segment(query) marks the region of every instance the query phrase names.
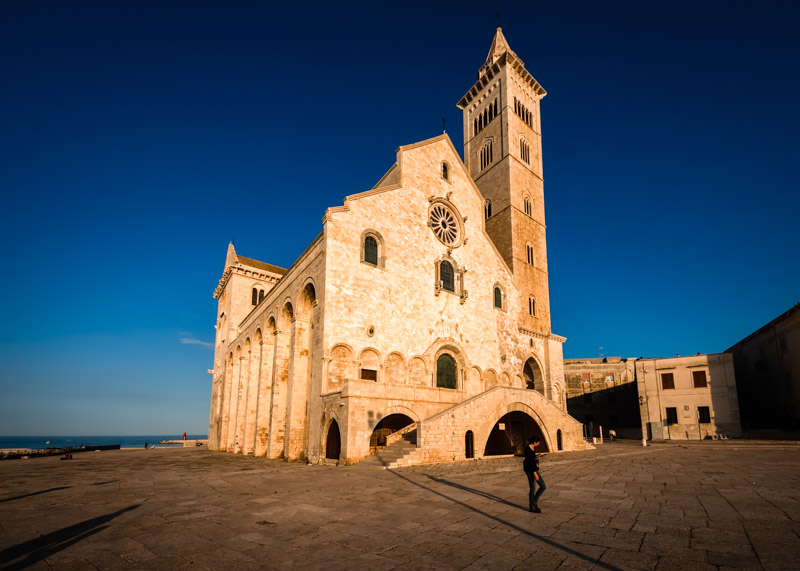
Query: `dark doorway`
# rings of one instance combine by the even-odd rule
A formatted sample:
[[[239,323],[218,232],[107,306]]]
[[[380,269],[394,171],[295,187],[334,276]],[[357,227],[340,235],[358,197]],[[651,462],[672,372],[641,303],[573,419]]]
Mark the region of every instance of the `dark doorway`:
[[[333,459],[337,460],[340,459],[341,449],[341,440],[339,427],[337,421],[333,420],[329,427],[326,442],[326,450],[325,455],[326,459]]]
[[[472,431],[467,431],[465,435],[465,458],[474,458],[474,437]]]
[[[562,437],[562,433],[561,429],[557,429],[557,449],[562,452],[563,448]]]
[[[383,418],[376,426],[371,436],[370,443],[370,448],[386,446],[386,437],[414,423],[413,419],[403,414],[392,414]]]
[[[503,416],[494,426],[487,441],[484,456],[516,454],[521,455],[531,436],[535,436],[542,442],[537,451],[544,452],[549,451],[541,430],[532,417],[523,412],[515,411]]]

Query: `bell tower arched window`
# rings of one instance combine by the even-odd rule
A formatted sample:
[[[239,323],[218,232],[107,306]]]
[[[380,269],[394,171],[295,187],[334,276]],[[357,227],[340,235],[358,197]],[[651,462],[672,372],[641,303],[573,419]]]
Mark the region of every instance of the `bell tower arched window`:
[[[485,204],[485,218],[487,219],[491,218],[492,214],[492,205],[491,200],[486,199]]]
[[[532,216],[532,202],[529,196],[525,195],[523,203],[524,203],[524,211],[526,215],[531,216]]]

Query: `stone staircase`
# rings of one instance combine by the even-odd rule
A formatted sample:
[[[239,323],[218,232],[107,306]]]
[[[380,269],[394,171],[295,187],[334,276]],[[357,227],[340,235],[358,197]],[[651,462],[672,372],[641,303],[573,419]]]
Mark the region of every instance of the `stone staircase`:
[[[416,425],[412,425],[396,432],[387,439],[387,445],[383,447],[377,447],[374,453],[359,462],[360,465],[369,466],[378,466],[386,468],[393,468],[407,464],[405,459],[411,455],[417,450],[417,434]]]

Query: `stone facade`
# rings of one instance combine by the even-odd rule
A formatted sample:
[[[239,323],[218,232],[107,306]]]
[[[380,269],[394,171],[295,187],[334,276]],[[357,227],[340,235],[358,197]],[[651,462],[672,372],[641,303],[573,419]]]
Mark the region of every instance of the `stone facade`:
[[[604,357],[606,358],[568,359],[564,360],[567,407],[569,414],[585,425],[587,436],[600,436],[600,427],[604,438],[608,438],[609,430],[615,430],[618,437],[629,438],[641,438],[641,423],[638,407],[638,398],[635,369],[635,359],[624,359],[617,357]]]
[[[787,311],[727,350],[733,356],[743,427],[747,429],[775,429],[800,430],[800,301]]]
[[[642,426],[646,429],[648,439],[696,440],[723,437],[741,437],[741,427],[732,356],[726,353],[659,359],[645,359],[636,361],[635,366]]]
[[[478,81],[458,105],[465,111],[465,164],[446,135],[398,148],[396,162],[371,190],[346,197],[343,205],[326,210],[322,232],[288,270],[240,256],[229,246],[224,273],[215,294],[219,304],[209,435],[210,449],[292,460],[357,462],[395,436],[414,432],[417,446],[408,463],[449,461],[518,449],[523,437],[538,433],[549,450],[585,448],[580,425],[566,413],[562,349],[564,339],[551,332],[538,114],[538,101],[546,94],[508,47],[499,28]],[[481,142],[488,133],[493,137],[493,153],[475,154],[474,126],[481,124]],[[524,99],[536,118],[521,111],[520,100]],[[487,220],[487,199],[494,208]],[[492,101],[491,120],[486,106]]]

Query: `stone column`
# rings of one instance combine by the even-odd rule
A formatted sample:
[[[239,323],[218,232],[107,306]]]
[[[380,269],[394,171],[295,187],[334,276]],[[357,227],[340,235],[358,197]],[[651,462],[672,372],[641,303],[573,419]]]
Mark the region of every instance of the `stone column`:
[[[284,457],[290,460],[306,457],[304,448],[308,397],[309,373],[310,323],[308,320],[295,316],[292,321],[290,350],[288,372],[288,395],[286,421],[286,437],[284,445]]]
[[[242,361],[242,365],[240,373],[241,377],[239,385],[239,396],[237,404],[236,427],[236,432],[234,453],[243,453],[246,434],[245,424],[246,424],[248,394],[251,375],[252,359],[252,350],[247,350],[246,355],[243,355]]]
[[[254,427],[256,423],[258,402],[258,398],[261,380],[263,342],[259,341],[257,350],[255,352],[256,358],[251,360],[247,394],[247,398],[245,406],[246,412],[244,427],[243,455],[253,455],[255,447],[255,431]]]
[[[270,425],[271,403],[274,362],[274,337],[270,342],[262,344],[261,372],[259,376],[259,386],[257,396],[254,431],[255,445],[254,456],[265,456],[267,452]]]
[[[268,458],[280,458],[284,453],[284,443],[286,427],[287,391],[289,367],[290,335],[281,331],[275,331],[275,343],[273,359],[273,368],[269,432],[267,454]]]
[[[230,403],[228,411],[228,429],[225,451],[233,452],[235,448],[236,436],[236,422],[241,384],[241,367],[243,358],[241,355],[234,358],[232,380],[231,380]]]

